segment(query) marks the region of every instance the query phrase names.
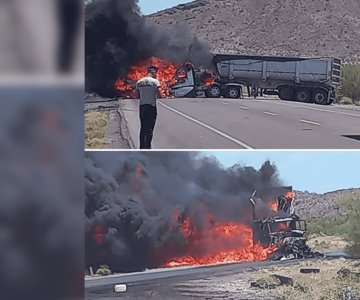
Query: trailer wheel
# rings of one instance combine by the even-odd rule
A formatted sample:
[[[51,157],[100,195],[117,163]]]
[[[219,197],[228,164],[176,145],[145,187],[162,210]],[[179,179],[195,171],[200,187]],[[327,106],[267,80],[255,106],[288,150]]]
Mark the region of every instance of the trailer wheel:
[[[279,88],[279,98],[282,100],[293,100],[294,98],[294,89],[290,87],[286,86],[287,87],[283,87]]]
[[[328,93],[325,91],[321,89],[318,89],[314,91],[313,95],[313,99],[316,104],[324,105],[329,104],[328,101]]]
[[[305,102],[310,102],[311,98],[311,95],[309,90],[307,89],[300,89],[296,91],[296,95],[295,97],[296,101]]]
[[[217,85],[212,85],[206,92],[206,96],[210,98],[219,98],[221,94],[221,91],[219,86]]]
[[[240,96],[240,89],[237,87],[229,87],[226,91],[226,97],[229,98],[233,98],[233,99],[241,97]]]

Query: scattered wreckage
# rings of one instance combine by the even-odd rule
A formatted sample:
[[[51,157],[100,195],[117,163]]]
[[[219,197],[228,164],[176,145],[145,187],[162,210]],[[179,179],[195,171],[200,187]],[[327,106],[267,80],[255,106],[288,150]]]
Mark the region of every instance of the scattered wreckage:
[[[254,243],[259,243],[265,247],[276,247],[275,251],[269,255],[268,260],[275,260],[298,259],[322,257],[324,255],[318,252],[313,252],[306,242],[306,221],[301,219],[298,215],[295,214],[292,203],[295,197],[295,193],[292,191],[292,187],[284,187],[289,191],[284,195],[277,196],[276,203],[275,216],[264,218],[256,218],[256,205],[257,201],[255,200],[256,190],[249,200],[253,208],[253,239]]]

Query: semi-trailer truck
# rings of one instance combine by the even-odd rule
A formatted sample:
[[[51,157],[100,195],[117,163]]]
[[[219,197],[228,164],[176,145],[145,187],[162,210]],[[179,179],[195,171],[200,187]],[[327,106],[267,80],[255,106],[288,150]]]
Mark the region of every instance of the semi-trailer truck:
[[[276,208],[271,208],[274,212],[274,216],[270,217],[262,218],[256,215],[256,209],[257,205],[263,206],[261,198],[256,199],[256,190],[252,195],[249,200],[253,209],[253,240],[254,244],[259,244],[265,247],[274,247],[276,250],[269,255],[268,259],[275,260],[297,258],[305,258],[322,257],[322,254],[317,252],[313,252],[306,242],[306,221],[301,219],[294,211],[293,202],[295,195],[291,186],[287,187],[272,188],[272,197],[277,194],[276,201]]]
[[[213,57],[213,66],[209,70],[197,69],[190,63],[185,64],[177,70],[175,77],[175,84],[172,85],[171,91],[174,97],[196,97],[205,94],[206,97],[213,98],[225,97],[228,98],[241,98],[243,87],[247,87],[249,90],[256,91],[260,90],[269,95],[278,95],[281,100],[286,100],[304,102],[312,102],[317,104],[326,105],[330,104],[335,100],[337,90],[340,84],[340,73],[341,63],[340,59],[332,58],[306,58],[262,56],[230,55],[215,54]]]

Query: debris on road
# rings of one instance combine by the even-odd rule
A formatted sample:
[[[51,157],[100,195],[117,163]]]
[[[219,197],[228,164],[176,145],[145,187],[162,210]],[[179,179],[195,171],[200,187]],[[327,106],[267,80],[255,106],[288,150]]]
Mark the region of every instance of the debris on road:
[[[254,287],[264,289],[273,289],[279,286],[284,285],[290,285],[292,286],[294,284],[292,278],[280,275],[275,274],[271,274],[268,278],[262,278],[250,283],[251,287]]]
[[[114,286],[114,289],[116,293],[120,293],[128,291],[127,290],[127,285],[125,284],[118,284]]]
[[[300,273],[306,274],[313,273],[319,273],[320,271],[320,269],[318,268],[301,268],[300,271]]]

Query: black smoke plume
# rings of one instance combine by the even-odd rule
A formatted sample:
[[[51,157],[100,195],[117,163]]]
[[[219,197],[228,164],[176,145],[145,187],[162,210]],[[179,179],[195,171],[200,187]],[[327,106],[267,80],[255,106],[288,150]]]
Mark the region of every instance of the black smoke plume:
[[[0,300],[14,300],[27,299],[46,300],[83,299],[84,240],[83,213],[83,163],[81,159],[83,155],[82,121],[79,117],[83,108],[79,100],[83,95],[83,89],[79,87],[44,87],[31,84],[25,86],[1,87],[0,98],[5,101],[6,110],[0,110],[0,276]]]
[[[182,63],[190,60],[194,65],[210,66],[212,58],[208,46],[200,41],[182,26],[176,25],[165,28],[152,24],[141,14],[136,0],[95,0],[86,6],[85,13],[85,39],[86,75],[86,91],[95,92],[103,96],[115,96],[114,83],[118,77],[126,77],[130,66],[153,56],[168,60],[174,63]]]
[[[202,156],[193,152],[164,152],[144,153],[140,152],[102,153],[86,153],[85,181],[86,241],[86,266],[98,266],[106,263],[115,271],[136,271],[163,265],[167,260],[175,256],[186,255],[184,248],[185,241],[180,229],[181,220],[188,216],[199,230],[205,230],[205,217],[209,212],[217,222],[235,222],[247,225],[252,224],[252,208],[249,200],[254,190],[258,191],[257,196],[267,200],[275,199],[275,187],[281,187],[276,167],[267,160],[259,170],[246,166],[238,165],[225,169],[215,158]],[[260,206],[256,214],[271,216],[271,212],[267,205]]]

